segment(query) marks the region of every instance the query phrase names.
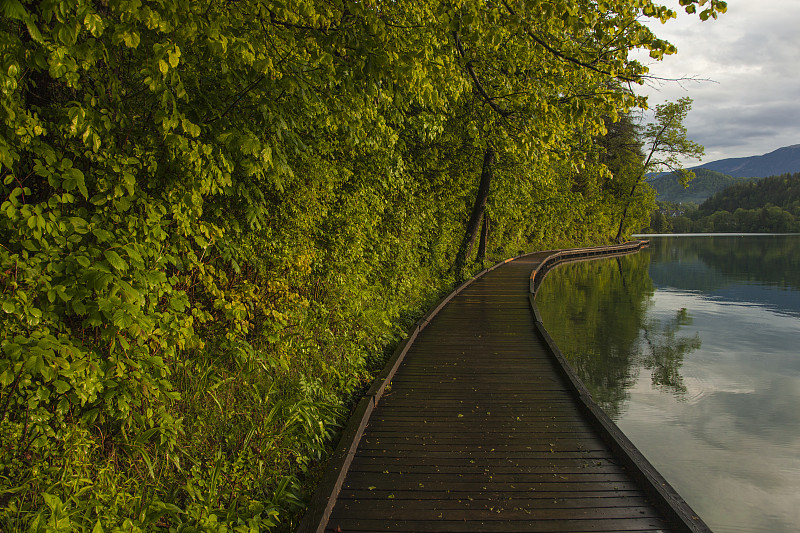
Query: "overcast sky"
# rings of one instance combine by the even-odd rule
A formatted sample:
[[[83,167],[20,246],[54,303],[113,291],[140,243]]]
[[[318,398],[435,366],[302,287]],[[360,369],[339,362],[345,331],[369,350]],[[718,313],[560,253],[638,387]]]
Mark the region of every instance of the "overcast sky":
[[[698,16],[687,15],[675,0],[663,0],[662,4],[669,5],[680,14],[663,26],[658,22],[649,24],[656,34],[677,46],[679,52],[658,63],[646,57],[641,60],[649,65],[653,75],[666,78],[694,77],[714,81],[669,83],[654,87],[640,87],[639,92],[649,95],[649,107],[687,95],[694,100],[693,107],[685,123],[689,138],[706,146],[705,162],[731,157],[743,157],[763,154],[781,147],[800,143],[800,0],[728,0],[728,11],[716,20],[700,21]]]

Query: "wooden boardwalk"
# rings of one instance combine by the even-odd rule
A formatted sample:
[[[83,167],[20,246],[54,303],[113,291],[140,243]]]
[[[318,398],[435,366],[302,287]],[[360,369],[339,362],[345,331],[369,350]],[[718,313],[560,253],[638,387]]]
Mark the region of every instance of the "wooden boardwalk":
[[[605,416],[593,403],[575,377],[561,367],[560,354],[533,314],[530,297],[531,273],[549,254],[540,252],[512,260],[473,281],[448,302],[398,352],[353,418],[299,531],[517,532],[650,531],[708,531],[701,522]]]

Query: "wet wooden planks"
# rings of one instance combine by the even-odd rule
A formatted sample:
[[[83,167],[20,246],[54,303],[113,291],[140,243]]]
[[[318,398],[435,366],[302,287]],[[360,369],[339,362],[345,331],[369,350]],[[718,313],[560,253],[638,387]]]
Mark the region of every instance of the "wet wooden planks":
[[[621,465],[588,421],[535,327],[528,297],[529,275],[542,256],[536,255],[508,263],[473,282],[442,309],[416,339],[370,417],[330,515],[326,531],[662,531],[670,529],[642,489]]]

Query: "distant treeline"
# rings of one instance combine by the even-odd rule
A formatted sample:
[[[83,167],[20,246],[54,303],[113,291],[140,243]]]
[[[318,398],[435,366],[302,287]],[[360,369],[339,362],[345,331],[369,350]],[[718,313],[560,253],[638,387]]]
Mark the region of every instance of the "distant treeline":
[[[691,204],[678,205],[667,202],[659,203],[659,208],[652,214],[650,228],[652,232],[670,232],[677,233],[700,232],[800,232],[800,173],[777,176],[735,184],[717,193],[698,206]]]

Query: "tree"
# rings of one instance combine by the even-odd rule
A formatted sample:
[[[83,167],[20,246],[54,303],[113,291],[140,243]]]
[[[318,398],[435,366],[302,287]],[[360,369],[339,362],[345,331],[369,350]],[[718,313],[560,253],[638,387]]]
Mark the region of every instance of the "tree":
[[[463,240],[459,249],[455,264],[455,269],[457,273],[461,272],[471,251],[480,226],[483,220],[483,228],[487,228],[486,221],[484,217],[485,208],[489,193],[492,175],[492,165],[494,164],[495,154],[493,148],[489,146],[485,149],[480,180],[470,218],[466,228]],[[482,235],[481,241],[482,245],[481,248],[485,254],[485,237]]]
[[[661,210],[656,210],[658,211],[653,212],[651,216],[650,228],[656,233],[668,233],[671,229],[671,225],[670,221]]]
[[[623,236],[624,226],[629,207],[641,183],[648,173],[657,172],[666,169],[681,176],[681,180],[684,185],[690,181],[695,175],[692,171],[684,169],[680,159],[687,157],[700,158],[704,153],[704,147],[686,138],[687,132],[683,122],[691,108],[692,100],[688,96],[673,102],[657,105],[654,115],[654,121],[646,125],[641,135],[646,155],[641,172],[633,184],[624,206],[615,240],[620,242]]]
[[[473,116],[465,126],[476,148],[486,153],[491,150],[498,161],[509,155],[520,160],[536,160],[557,157],[571,167],[570,174],[583,171],[588,163],[584,155],[595,138],[604,133],[606,119],[613,121],[633,107],[645,105],[645,100],[625,88],[629,84],[641,83],[647,73],[646,67],[629,57],[630,49],[645,48],[656,60],[676,51],[672,45],[656,37],[641,19],[642,15],[665,21],[677,15],[672,10],[649,1],[633,2],[622,0],[602,3],[602,10],[564,0],[548,2],[502,0],[496,3],[464,3],[450,13],[449,24],[456,56],[460,63],[462,81],[472,89],[464,95],[472,101]],[[480,182],[458,254],[456,271],[462,266],[475,239],[490,189],[485,187],[486,167],[482,165]],[[698,6],[705,6],[700,17],[706,19],[726,10],[724,1],[686,0],[681,3],[688,13],[695,13]]]

